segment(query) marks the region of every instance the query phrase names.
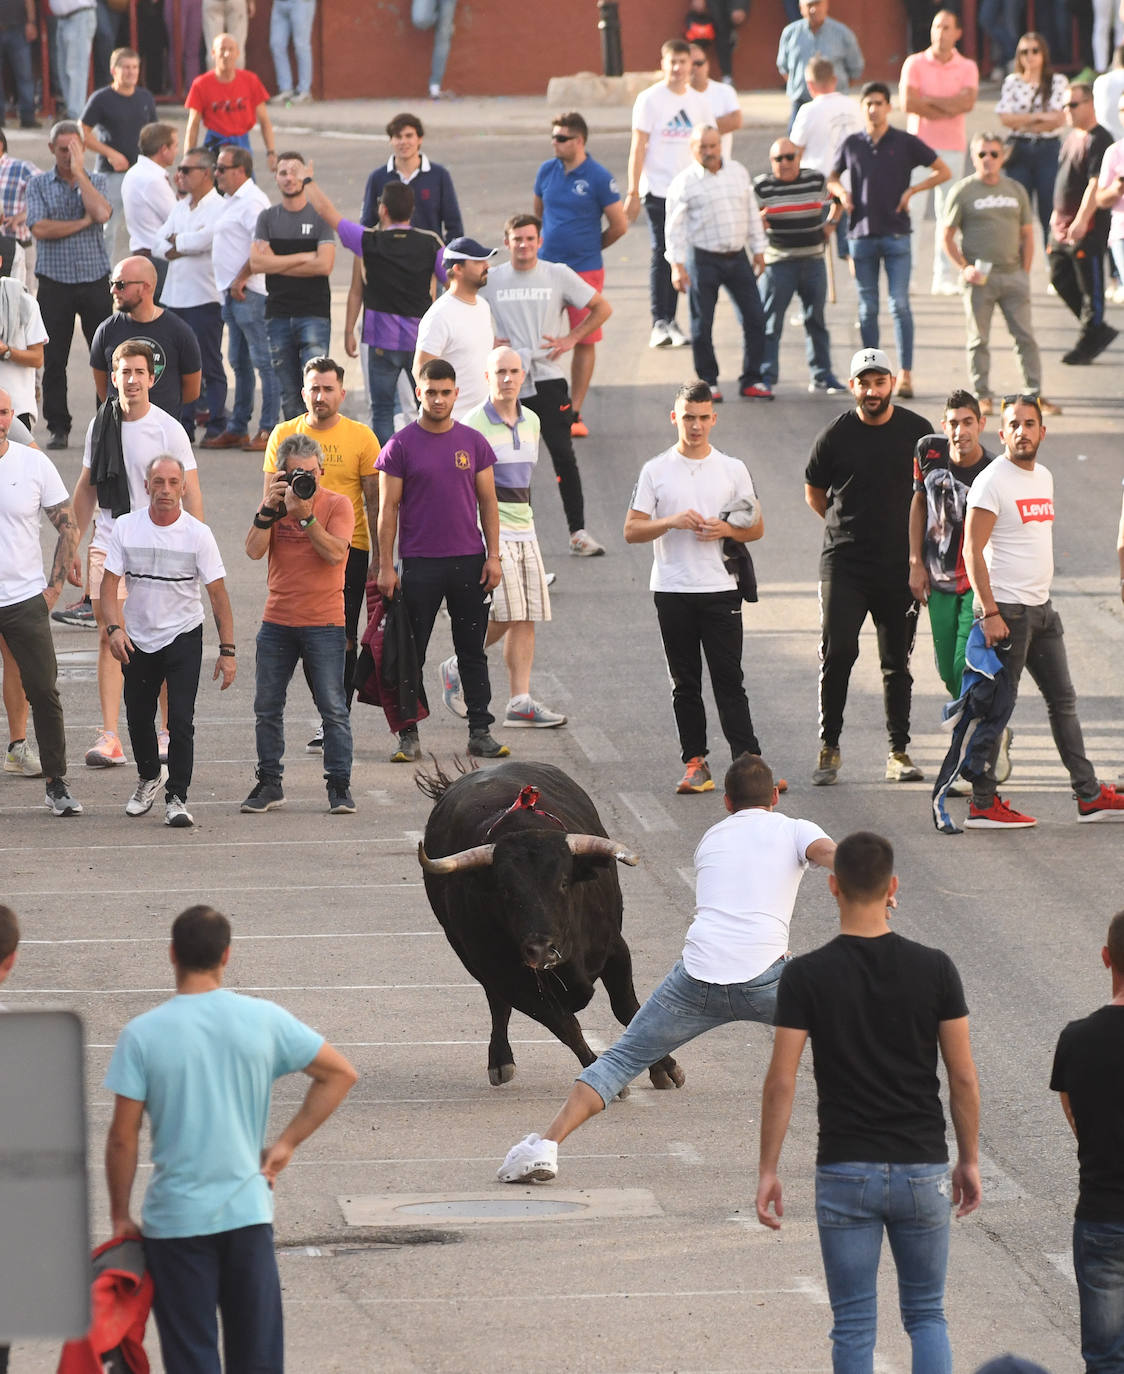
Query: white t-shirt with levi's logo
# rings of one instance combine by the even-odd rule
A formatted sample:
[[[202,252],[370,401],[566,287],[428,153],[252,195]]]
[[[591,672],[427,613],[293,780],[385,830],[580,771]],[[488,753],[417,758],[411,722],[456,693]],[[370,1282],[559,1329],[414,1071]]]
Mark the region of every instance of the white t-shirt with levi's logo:
[[[1007,458],[999,458],[979,475],[969,491],[967,509],[982,508],[996,514],[996,521],[984,554],[995,601],[1026,605],[1043,605],[1049,598],[1054,566],[1053,554],[1054,484],[1051,472],[1039,462],[1028,471]]]

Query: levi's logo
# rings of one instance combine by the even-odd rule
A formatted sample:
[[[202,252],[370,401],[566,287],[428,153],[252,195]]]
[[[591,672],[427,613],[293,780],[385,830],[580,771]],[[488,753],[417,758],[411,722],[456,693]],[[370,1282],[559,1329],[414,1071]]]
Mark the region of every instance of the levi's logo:
[[[1016,503],[1023,523],[1040,522],[1054,522],[1054,507],[1051,499],[1019,499]]]

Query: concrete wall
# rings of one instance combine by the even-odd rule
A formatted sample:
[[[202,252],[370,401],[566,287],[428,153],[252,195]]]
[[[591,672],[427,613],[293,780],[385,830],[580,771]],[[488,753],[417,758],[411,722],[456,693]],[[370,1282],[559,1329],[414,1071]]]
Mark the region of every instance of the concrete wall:
[[[601,70],[596,0],[525,0],[521,5],[492,0],[460,0],[445,85],[464,95],[523,95],[544,93],[550,76]],[[321,0],[314,31],[317,98],[401,97],[404,104],[425,100],[433,36],[415,31],[409,21],[410,0]],[[906,34],[903,8],[898,0],[833,0],[832,15],[854,27],[867,60],[866,76],[896,79],[905,54]],[[661,41],[681,33],[687,0],[620,0],[625,70],[648,70],[657,66]],[[760,89],[781,85],[774,66],[777,41],[784,22],[782,0],[753,0],[735,57],[734,78],[742,89]],[[269,5],[259,1],[248,44],[249,64],[273,90],[273,68],[268,49]]]

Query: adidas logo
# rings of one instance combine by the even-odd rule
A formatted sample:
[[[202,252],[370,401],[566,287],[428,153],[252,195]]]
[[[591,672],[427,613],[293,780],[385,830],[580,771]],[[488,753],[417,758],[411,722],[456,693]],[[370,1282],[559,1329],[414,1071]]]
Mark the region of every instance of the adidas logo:
[[[665,137],[679,138],[684,136],[689,138],[694,125],[686,111],[681,108],[665,127],[663,131]]]

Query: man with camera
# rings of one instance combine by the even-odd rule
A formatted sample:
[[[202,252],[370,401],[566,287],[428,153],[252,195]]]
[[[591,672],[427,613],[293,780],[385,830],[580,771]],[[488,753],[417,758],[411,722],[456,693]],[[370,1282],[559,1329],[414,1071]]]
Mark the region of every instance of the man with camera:
[[[262,813],[284,804],[282,785],[284,742],[283,714],[288,685],[300,659],[303,663],[324,728],[323,753],[330,813],[351,815],[356,809],[350,791],[352,740],[344,686],[345,641],[344,578],[355,519],[351,500],[322,486],[323,456],[319,444],[307,434],[296,433],[283,440],[277,447],[277,473],[244,541],[246,552],[255,561],[268,556],[268,595],[256,643],[256,719],[257,783],[240,808],[245,813]]]

